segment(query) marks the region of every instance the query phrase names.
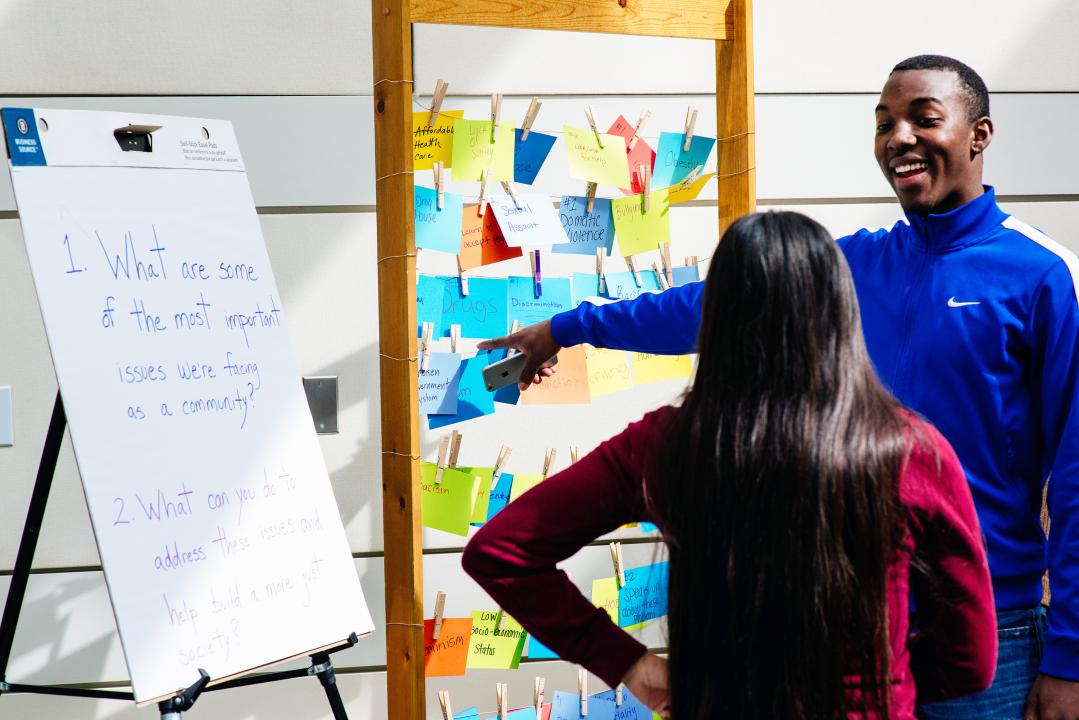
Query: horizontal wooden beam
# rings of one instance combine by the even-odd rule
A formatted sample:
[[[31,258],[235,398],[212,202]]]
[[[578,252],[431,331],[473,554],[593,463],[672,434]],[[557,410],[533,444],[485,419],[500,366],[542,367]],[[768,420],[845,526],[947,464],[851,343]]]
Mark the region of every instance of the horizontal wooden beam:
[[[410,0],[412,22],[446,24],[493,26],[527,29],[560,30],[654,36],[722,40],[731,36],[730,20],[727,11],[730,0]]]

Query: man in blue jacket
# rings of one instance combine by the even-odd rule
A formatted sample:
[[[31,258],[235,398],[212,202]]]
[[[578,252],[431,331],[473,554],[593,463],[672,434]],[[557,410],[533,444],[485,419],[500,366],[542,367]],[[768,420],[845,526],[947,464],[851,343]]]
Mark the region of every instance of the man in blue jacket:
[[[876,111],[875,156],[908,218],[887,230],[861,230],[838,241],[851,268],[859,297],[867,346],[881,378],[901,400],[935,424],[955,448],[967,474],[986,539],[998,613],[1000,655],[994,686],[979,695],[923,707],[926,718],[1079,718],[1079,263],[1074,254],[998,208],[993,189],[982,185],[983,155],[994,134],[983,80],[962,62],[939,56],[917,56],[897,65],[884,85]],[[597,346],[678,355],[695,349],[703,283],[692,284],[603,306],[582,303],[577,309],[480,347],[513,347],[531,356],[521,379],[537,382],[552,370],[541,366],[562,347],[586,342]],[[1048,501],[1053,523],[1048,542],[1039,521],[1043,483],[1051,474]],[[1052,585],[1052,612],[1041,607],[1042,577],[1048,566]]]

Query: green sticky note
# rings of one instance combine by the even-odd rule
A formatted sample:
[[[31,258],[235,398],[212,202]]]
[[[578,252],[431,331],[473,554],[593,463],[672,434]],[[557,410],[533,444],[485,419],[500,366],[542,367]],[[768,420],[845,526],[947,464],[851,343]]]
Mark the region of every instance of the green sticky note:
[[[488,121],[466,120],[455,120],[452,151],[453,181],[479,181],[484,169],[491,168],[490,180],[499,181],[503,180],[512,181],[514,177],[514,157],[515,129],[511,123],[501,122],[497,131],[492,137],[492,123]],[[488,192],[493,189],[489,185]]]
[[[487,519],[493,472],[493,467],[462,467],[458,466],[457,471],[471,475],[479,480],[478,490],[470,523],[483,524]]]
[[[472,611],[473,624],[466,668],[503,669],[518,669],[527,635],[522,626],[507,615],[503,617],[502,630],[497,630],[499,611]]]
[[[564,125],[564,140],[568,157],[570,176],[576,179],[624,188],[630,188],[630,178],[625,139],[621,136],[601,134],[602,148],[593,131]]]
[[[441,530],[462,536],[467,536],[480,484],[479,477],[454,469],[444,468],[441,483],[435,484],[437,465],[425,462],[421,466],[421,506],[423,526]]]
[[[594,579],[592,583],[591,597],[593,605],[606,611],[614,623],[619,623],[619,590],[616,577]],[[648,621],[622,628],[628,632],[632,632],[645,627]]]
[[[529,490],[540,483],[545,477],[541,474],[529,474],[515,473],[509,501],[512,502]]]
[[[612,200],[612,210],[617,241],[619,248],[619,255],[624,256],[634,255],[658,249],[659,244],[670,244],[669,193],[667,187],[651,192],[648,212],[644,211],[642,196],[634,195]]]

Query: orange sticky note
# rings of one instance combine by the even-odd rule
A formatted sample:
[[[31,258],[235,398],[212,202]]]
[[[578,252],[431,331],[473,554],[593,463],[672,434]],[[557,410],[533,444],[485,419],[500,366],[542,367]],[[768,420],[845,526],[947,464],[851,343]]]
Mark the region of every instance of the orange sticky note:
[[[462,268],[466,270],[522,256],[522,248],[508,246],[490,206],[486,206],[485,212],[482,218],[477,215],[477,205],[465,205],[463,211],[462,234],[460,257]]]
[[[579,345],[559,351],[555,375],[544,379],[539,385],[533,385],[526,391],[521,393],[521,404],[528,405],[559,404],[586,404],[591,402],[588,372],[584,345]]]
[[[444,618],[438,640],[433,639],[434,619],[424,621],[424,664],[426,676],[457,676],[465,674],[468,647],[472,628],[472,618]]]

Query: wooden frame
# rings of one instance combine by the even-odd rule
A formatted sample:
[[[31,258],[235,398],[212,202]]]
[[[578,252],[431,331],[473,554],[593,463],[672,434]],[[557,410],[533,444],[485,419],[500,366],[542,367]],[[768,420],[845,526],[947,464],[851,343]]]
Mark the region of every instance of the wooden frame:
[[[419,424],[417,379],[416,254],[414,241],[412,115],[412,22],[440,23],[713,39],[716,43],[717,154],[719,179],[719,232],[734,219],[755,209],[752,0],[645,0],[379,0],[372,5],[378,277],[379,293],[383,500],[384,525],[388,717],[424,719],[426,706],[423,659],[422,551],[420,521]]]

